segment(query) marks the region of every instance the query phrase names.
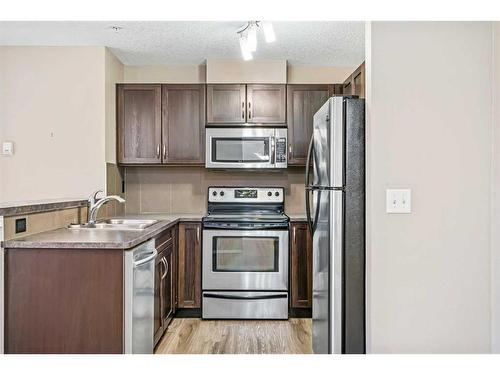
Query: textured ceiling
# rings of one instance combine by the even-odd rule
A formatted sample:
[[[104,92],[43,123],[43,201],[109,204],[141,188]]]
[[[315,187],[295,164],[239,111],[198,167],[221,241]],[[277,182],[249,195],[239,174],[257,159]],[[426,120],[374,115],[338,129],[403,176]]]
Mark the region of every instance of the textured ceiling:
[[[236,31],[245,22],[193,22],[189,21],[147,22],[26,22],[0,22],[0,45],[103,45],[111,48],[114,54],[126,65],[201,64],[206,58],[241,58]],[[345,67],[358,66],[364,59],[364,22],[273,22],[277,40],[271,44],[266,44],[262,32],[258,33],[258,47],[254,59],[286,59],[292,64],[304,64]],[[111,29],[112,24],[124,27],[118,33]]]

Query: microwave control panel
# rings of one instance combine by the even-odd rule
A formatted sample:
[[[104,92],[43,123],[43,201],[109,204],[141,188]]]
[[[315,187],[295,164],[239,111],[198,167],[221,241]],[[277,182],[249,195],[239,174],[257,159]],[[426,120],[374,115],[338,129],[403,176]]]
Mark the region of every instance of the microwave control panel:
[[[278,138],[276,141],[276,163],[286,163],[287,151],[287,142],[286,138]]]

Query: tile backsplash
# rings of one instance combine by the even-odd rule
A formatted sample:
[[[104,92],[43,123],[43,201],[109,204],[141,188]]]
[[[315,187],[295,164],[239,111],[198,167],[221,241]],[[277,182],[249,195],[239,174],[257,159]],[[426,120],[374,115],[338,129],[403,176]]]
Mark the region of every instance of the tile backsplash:
[[[304,180],[304,168],[297,167],[289,168],[285,171],[250,172],[246,171],[218,171],[208,170],[203,167],[126,167],[124,172],[126,201],[125,208],[127,214],[144,213],[206,213],[207,190],[209,186],[279,186],[285,188],[285,211],[289,214],[301,214],[305,213]]]

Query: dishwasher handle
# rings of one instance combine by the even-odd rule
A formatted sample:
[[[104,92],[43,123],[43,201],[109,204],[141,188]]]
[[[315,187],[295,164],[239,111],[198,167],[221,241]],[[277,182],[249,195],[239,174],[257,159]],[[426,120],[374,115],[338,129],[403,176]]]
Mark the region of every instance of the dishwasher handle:
[[[157,251],[155,250],[151,250],[153,251],[146,252],[142,254],[141,255],[138,260],[134,260],[134,264],[133,262],[134,268],[135,268],[149,262],[154,259],[155,259],[157,255]]]

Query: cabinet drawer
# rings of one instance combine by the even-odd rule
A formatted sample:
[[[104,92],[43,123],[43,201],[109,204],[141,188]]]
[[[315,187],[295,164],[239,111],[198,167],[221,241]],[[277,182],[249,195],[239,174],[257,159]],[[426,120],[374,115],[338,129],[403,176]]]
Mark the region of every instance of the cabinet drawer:
[[[159,253],[161,251],[172,242],[173,236],[173,229],[171,228],[164,231],[158,235],[155,239],[155,247]]]

